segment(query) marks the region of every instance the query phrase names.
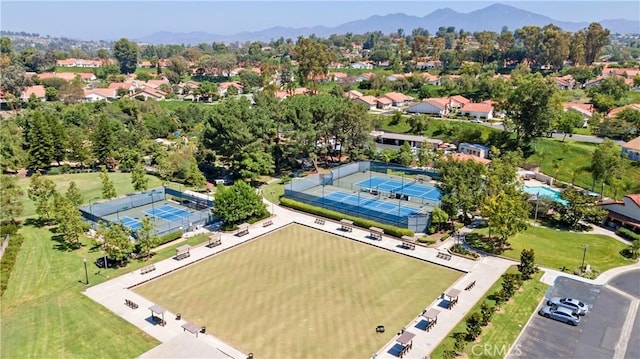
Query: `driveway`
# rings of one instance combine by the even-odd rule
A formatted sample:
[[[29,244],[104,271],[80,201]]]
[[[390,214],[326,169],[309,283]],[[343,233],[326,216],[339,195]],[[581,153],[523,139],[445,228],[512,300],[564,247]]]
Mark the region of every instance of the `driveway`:
[[[608,286],[594,285],[582,282],[565,277],[559,277],[547,293],[546,297],[558,296],[579,298],[592,308],[586,316],[582,317],[579,326],[573,327],[560,322],[545,318],[536,313],[515,344],[507,358],[587,358],[591,359],[610,358],[621,358],[625,357],[622,351],[626,345],[626,357],[637,358],[640,353],[636,340],[629,338],[637,338],[639,329],[637,315],[627,319],[633,301],[628,295]],[[637,282],[638,271],[615,277],[611,282],[619,283],[624,288],[634,288],[633,280]],[[619,344],[624,344],[618,353],[615,352]],[[635,326],[631,326],[634,320]]]

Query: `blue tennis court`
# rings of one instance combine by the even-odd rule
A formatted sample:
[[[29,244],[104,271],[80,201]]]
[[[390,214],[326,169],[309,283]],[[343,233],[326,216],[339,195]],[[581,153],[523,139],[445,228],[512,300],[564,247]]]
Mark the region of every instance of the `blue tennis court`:
[[[144,211],[145,214],[171,222],[186,219],[190,217],[192,213],[186,210],[169,205],[163,205]]]
[[[323,198],[319,198],[316,202],[324,203],[337,202],[344,203],[344,204],[365,209],[372,212],[384,213],[398,217],[406,217],[420,213],[419,209],[414,208],[391,203],[381,200],[375,199],[361,198],[356,195],[339,192],[334,192],[327,195]]]
[[[440,191],[436,187],[420,184],[413,182],[405,182],[379,177],[372,177],[372,178],[361,181],[354,185],[364,188],[375,189],[384,192],[392,192],[433,201],[439,201],[441,197]]]
[[[139,221],[133,218],[126,216],[122,216],[118,218],[120,218],[120,222],[131,230],[135,230],[141,228],[143,224]]]

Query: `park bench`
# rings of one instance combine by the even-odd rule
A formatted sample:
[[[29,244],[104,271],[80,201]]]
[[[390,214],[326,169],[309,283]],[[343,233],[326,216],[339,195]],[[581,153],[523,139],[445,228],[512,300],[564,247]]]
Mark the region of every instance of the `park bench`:
[[[415,244],[413,243],[406,242],[402,242],[401,246],[406,249],[413,250],[415,250]]]
[[[272,220],[268,220],[263,223],[263,227],[267,227],[273,225],[273,224]]]
[[[138,304],[137,304],[130,300],[129,299],[125,299],[125,305],[126,305],[131,308],[133,309],[137,309],[138,308]]]
[[[465,291],[469,291],[470,290],[475,286],[476,282],[475,280],[471,282],[465,287]]]
[[[325,224],[325,220],[320,218],[316,218],[315,220],[315,224],[323,225]]]
[[[152,264],[141,268],[140,271],[141,275],[143,275],[155,270],[156,269],[154,265]]]
[[[445,260],[451,260],[452,255],[444,252],[438,252],[437,257]]]

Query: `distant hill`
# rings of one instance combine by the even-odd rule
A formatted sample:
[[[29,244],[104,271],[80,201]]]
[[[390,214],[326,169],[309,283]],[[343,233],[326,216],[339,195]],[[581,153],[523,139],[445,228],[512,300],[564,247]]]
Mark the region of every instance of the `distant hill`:
[[[401,27],[408,34],[415,28],[421,27],[435,33],[440,26],[454,26],[457,30],[461,29],[472,32],[485,30],[499,32],[506,25],[511,31],[527,25],[544,26],[552,23],[567,31],[576,31],[588,26],[589,22],[568,22],[556,20],[549,17],[502,4],[494,4],[487,7],[468,13],[459,13],[449,8],[439,9],[423,17],[409,15],[398,13],[381,16],[377,15],[364,19],[348,22],[335,27],[318,26],[301,28],[279,27],[274,27],[254,32],[246,32],[230,35],[211,34],[203,32],[177,33],[171,32],[159,32],[136,39],[139,42],[155,44],[187,44],[208,43],[214,41],[230,42],[261,41],[265,42],[282,37],[295,39],[299,36],[307,36],[314,34],[320,37],[327,37],[333,34],[343,34],[349,32],[360,34],[372,31],[382,31],[385,35],[394,32]],[[606,19],[599,22],[613,33],[640,33],[640,21],[620,19]]]

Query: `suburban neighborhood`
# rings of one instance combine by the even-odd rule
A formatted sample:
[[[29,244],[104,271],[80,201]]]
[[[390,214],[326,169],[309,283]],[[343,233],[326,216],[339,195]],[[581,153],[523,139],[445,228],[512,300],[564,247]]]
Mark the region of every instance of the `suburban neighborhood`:
[[[282,18],[275,28],[249,32],[250,21],[235,24],[236,34],[217,35],[195,30],[201,12],[235,9],[262,20],[284,5],[201,2],[196,11],[193,4],[149,3],[148,14],[160,14],[161,8],[194,21],[146,36],[129,36],[124,12],[107,41],[74,35],[40,34],[35,20],[0,28],[0,273],[1,357],[278,358],[640,358],[640,31],[631,31],[639,18],[595,21],[572,22],[535,4],[542,15],[505,4],[479,4],[468,12],[435,8],[424,18],[396,11],[335,26],[289,27]],[[111,12],[126,3],[59,5],[62,10]],[[286,11],[299,18],[327,4],[290,4]],[[3,11],[19,17],[36,3],[9,4]],[[67,31],[78,24],[61,11]],[[584,14],[588,12],[606,3],[583,3]],[[136,26],[151,34],[157,23]],[[377,9],[382,3],[358,3]]]

